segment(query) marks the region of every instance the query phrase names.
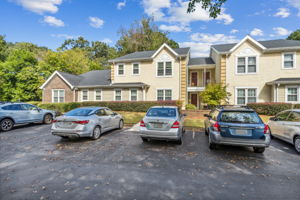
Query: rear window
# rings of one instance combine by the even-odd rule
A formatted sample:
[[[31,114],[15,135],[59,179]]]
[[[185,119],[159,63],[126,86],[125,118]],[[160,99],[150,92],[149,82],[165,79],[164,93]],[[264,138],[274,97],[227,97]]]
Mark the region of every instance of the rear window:
[[[82,108],[79,108],[72,110],[66,113],[65,116],[88,116],[95,110],[93,109]]]
[[[227,111],[223,112],[222,111],[220,118],[220,122],[237,123],[245,123],[254,124],[261,123],[261,121],[258,115],[254,112],[249,112],[233,111],[225,112]]]
[[[176,117],[176,109],[174,108],[152,108],[147,112],[146,116],[151,117]]]

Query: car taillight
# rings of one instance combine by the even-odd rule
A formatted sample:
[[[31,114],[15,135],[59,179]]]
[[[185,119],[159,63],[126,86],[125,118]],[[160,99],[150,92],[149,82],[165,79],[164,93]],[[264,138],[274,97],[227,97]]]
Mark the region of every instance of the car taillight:
[[[180,128],[180,123],[177,121],[175,121],[172,126],[171,128]]]
[[[221,131],[220,126],[217,121],[213,126],[214,130],[220,132]]]
[[[270,134],[270,130],[269,126],[265,124],[264,127],[264,134]]]
[[[59,122],[56,120],[52,120],[52,124],[53,123]]]
[[[143,120],[141,120],[140,123],[140,127],[145,127],[145,124]]]
[[[85,124],[89,123],[89,120],[85,120],[81,121],[73,121],[73,123],[80,124],[84,125]]]

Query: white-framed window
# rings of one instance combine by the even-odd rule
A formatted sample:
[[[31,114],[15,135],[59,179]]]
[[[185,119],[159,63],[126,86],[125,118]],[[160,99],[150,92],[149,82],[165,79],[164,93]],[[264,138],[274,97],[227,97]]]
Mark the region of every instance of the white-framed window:
[[[118,64],[117,67],[117,75],[120,76],[124,76],[125,74],[125,64]]]
[[[157,100],[159,101],[168,100],[172,100],[172,89],[157,89]]]
[[[300,86],[287,86],[286,88],[285,95],[286,93],[285,98],[286,102],[295,103],[300,102]]]
[[[136,89],[130,89],[130,101],[137,101],[138,99],[138,90]]]
[[[236,88],[236,104],[239,105],[246,105],[248,103],[253,103],[257,102],[257,88]]]
[[[101,101],[102,99],[102,90],[100,89],[95,89],[94,91],[95,101]]]
[[[120,89],[115,89],[115,101],[122,101],[122,90]]]
[[[172,76],[173,71],[172,64],[173,64],[172,61],[159,61],[161,62],[157,62],[157,76],[160,77]]]
[[[252,74],[257,73],[257,56],[248,56],[244,57],[237,57],[236,66],[236,73],[239,74]]]
[[[61,103],[65,102],[65,90],[63,89],[53,89],[52,92],[52,102],[55,103]]]
[[[294,52],[286,52],[282,54],[282,68],[285,69],[292,69],[296,68],[296,53]]]
[[[138,63],[133,63],[132,66],[132,74],[135,75],[139,75],[140,73],[140,64]]]
[[[88,101],[89,99],[89,90],[88,89],[84,89],[80,92],[82,93],[82,101]]]

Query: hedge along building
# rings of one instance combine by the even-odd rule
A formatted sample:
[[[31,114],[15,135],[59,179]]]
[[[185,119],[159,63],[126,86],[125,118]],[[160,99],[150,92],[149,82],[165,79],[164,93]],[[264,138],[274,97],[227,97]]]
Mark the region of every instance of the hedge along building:
[[[200,108],[201,102],[199,95],[209,83],[219,83],[223,85],[227,85],[227,89],[231,94],[229,101],[230,104],[246,104],[252,102],[285,102],[300,103],[300,41],[282,40],[256,41],[248,35],[238,43],[231,44],[213,45],[210,50],[210,56],[206,57],[190,58],[190,48],[184,48],[172,49],[167,44],[163,44],[157,51],[151,51],[135,52],[109,61],[112,65],[110,70],[93,71],[83,74],[77,76],[61,72],[54,72],[49,78],[41,87],[43,90],[43,102],[71,102],[94,101],[145,101],[168,100],[181,100],[184,104],[191,103]]]

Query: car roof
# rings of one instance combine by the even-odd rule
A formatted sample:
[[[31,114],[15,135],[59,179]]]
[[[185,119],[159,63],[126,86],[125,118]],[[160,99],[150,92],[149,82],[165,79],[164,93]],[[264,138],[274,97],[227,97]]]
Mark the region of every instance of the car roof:
[[[221,111],[254,111],[253,109],[247,106],[242,106],[230,105],[226,105],[224,106],[218,106],[217,109]]]
[[[91,106],[88,106],[84,107],[79,107],[74,109],[95,109],[93,110],[100,109],[104,109],[108,107],[101,107]]]
[[[150,108],[179,108],[176,106],[153,106]]]

